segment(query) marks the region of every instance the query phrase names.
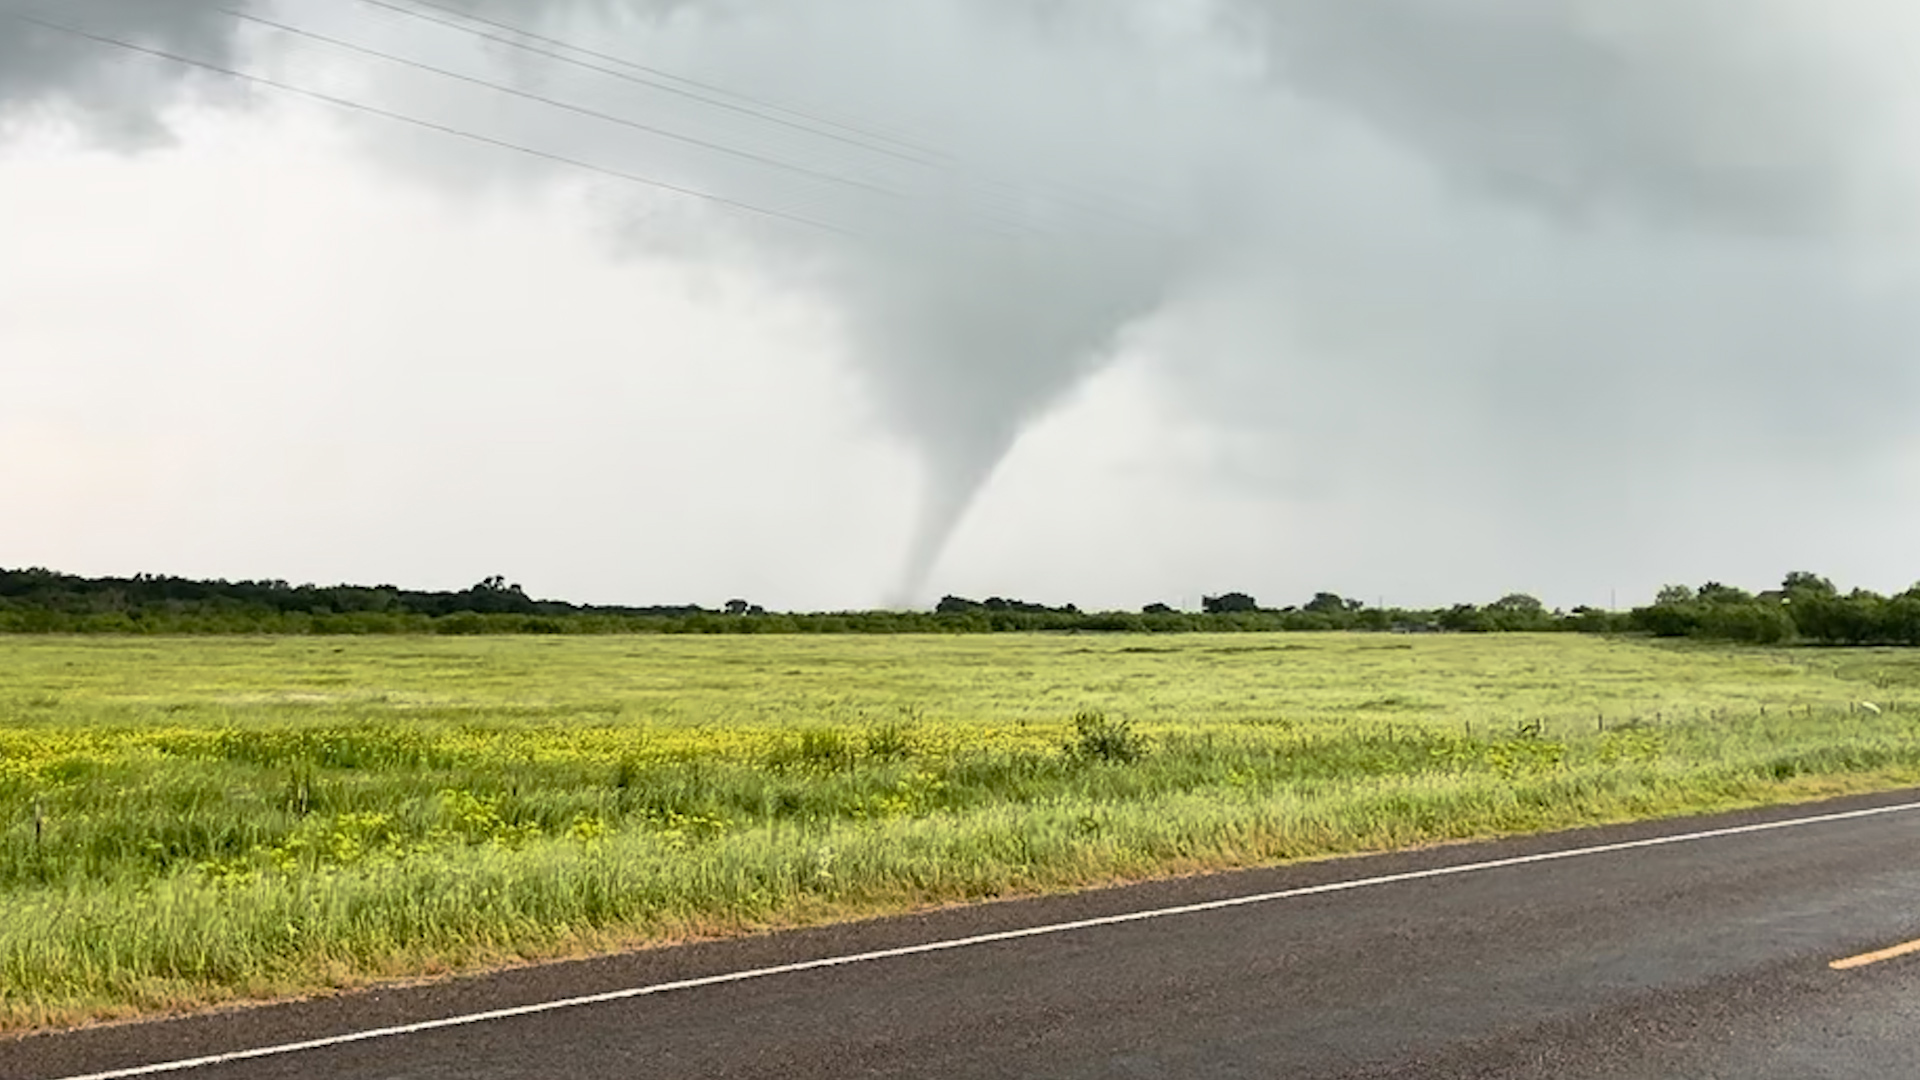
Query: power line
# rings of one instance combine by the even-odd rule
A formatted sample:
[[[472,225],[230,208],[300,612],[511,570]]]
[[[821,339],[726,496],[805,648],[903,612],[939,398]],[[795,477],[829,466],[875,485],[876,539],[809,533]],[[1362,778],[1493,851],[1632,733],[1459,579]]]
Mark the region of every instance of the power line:
[[[700,138],[488,80],[413,60],[356,43],[232,9],[217,9],[227,16],[342,49],[473,85],[704,149],[826,181],[896,198],[904,198],[902,193],[863,181]]]
[[[580,59],[566,53],[544,48],[510,37],[490,32],[384,0],[359,0],[364,4],[390,11],[405,17],[430,23],[611,77],[796,130],[916,164],[930,164],[927,158],[830,131],[798,121],[777,116],[764,109],[727,101],[711,95]],[[462,13],[461,17],[484,25],[504,28],[510,33],[653,74],[654,70],[608,54],[602,54],[501,23]],[[663,77],[700,86],[680,77],[657,73]],[[740,96],[715,88],[715,92],[736,97]],[[437,10],[447,10],[436,5],[424,4]]]
[[[461,11],[431,0],[409,0],[404,4],[388,0],[358,0],[364,4],[569,65],[734,112],[928,168],[965,175],[958,158],[940,150],[763,101],[709,83],[701,82],[506,22]],[[1156,228],[1108,206],[1097,205],[1095,193],[1072,191],[1070,185],[1057,185],[1057,192],[1035,191],[1042,198],[1061,206],[1107,217],[1137,227]],[[1017,197],[1026,193],[1019,182],[975,176],[971,183]],[[797,117],[815,124],[852,132],[914,151],[907,153],[775,115],[767,109]],[[757,108],[726,101],[658,81],[663,78],[754,104]],[[646,78],[583,60],[579,56],[590,57],[658,78]],[[1003,224],[1031,231],[1033,223],[999,220]],[[434,16],[416,8],[445,12],[465,22]],[[468,22],[504,31],[510,36],[483,31]],[[562,52],[530,45],[533,40],[568,51]]]
[[[842,122],[657,68],[614,54],[598,51],[569,41],[538,33],[510,23],[450,7],[434,0],[411,0],[411,6],[438,11],[461,19],[562,48],[574,53],[617,64],[631,70],[666,79],[801,120],[887,143],[939,158],[948,156],[939,151],[887,133]],[[378,6],[399,10],[394,4],[380,0]]]
[[[757,110],[733,104],[578,59],[563,53],[531,46],[520,41],[413,10],[386,0],[359,0],[365,5],[389,11],[479,39],[521,50],[537,56],[645,87],[656,89],[738,112],[813,135],[892,157],[914,166],[942,169],[941,163],[933,158],[917,157],[765,114]],[[975,205],[964,211],[977,219],[992,232],[1003,236],[1032,235],[1042,231],[1040,226],[1016,208],[1003,208],[974,199]],[[830,176],[838,182],[860,187],[895,198],[908,199],[908,193],[863,181],[809,169],[802,169],[815,175]],[[507,24],[472,16],[462,16],[487,25],[504,27],[512,33],[520,34],[595,56],[609,55],[585,50],[562,41],[515,28]],[[617,57],[608,56],[611,61],[651,72],[657,71]],[[636,125],[622,118],[612,118],[614,122],[654,130],[651,125]],[[416,0],[423,6],[447,11],[425,0]],[[1074,205],[1070,200],[1056,199],[1064,205]],[[359,46],[346,45],[359,51],[371,51]],[[714,87],[716,93],[730,93]],[[454,76],[472,81],[469,76]],[[508,92],[519,92],[508,87]],[[571,108],[562,102],[561,107]]]
[[[600,165],[531,147],[281,81],[207,61],[54,22],[11,9],[0,9],[0,15],[78,38],[207,71],[310,100],[553,162],[612,178],[702,200],[758,216],[785,221],[836,234],[851,236],[859,235],[850,230],[802,215],[761,206],[722,195]]]

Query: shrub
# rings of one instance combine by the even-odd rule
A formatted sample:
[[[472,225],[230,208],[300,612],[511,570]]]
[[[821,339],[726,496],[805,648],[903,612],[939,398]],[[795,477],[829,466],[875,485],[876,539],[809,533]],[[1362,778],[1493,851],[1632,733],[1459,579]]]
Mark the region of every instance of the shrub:
[[[1638,629],[1658,637],[1682,637],[1692,635],[1700,625],[1700,609],[1691,601],[1681,602],[1661,602],[1649,607],[1636,609],[1631,616],[1633,625]]]
[[[1791,636],[1794,629],[1792,619],[1780,607],[1754,602],[1742,603],[1716,603],[1703,606],[1698,615],[1696,634],[1702,637],[1759,644],[1777,643]]]
[[[1129,721],[1109,718],[1103,713],[1095,711],[1082,711],[1073,718],[1075,736],[1065,749],[1069,757],[1081,762],[1099,762],[1113,764],[1132,764],[1145,757],[1149,748],[1147,739],[1133,730]]]

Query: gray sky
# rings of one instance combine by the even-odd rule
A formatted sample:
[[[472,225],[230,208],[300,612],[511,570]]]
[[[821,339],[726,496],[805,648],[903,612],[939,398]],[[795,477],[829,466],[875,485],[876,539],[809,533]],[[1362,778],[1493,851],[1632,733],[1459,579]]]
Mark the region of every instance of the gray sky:
[[[539,151],[544,158],[341,108],[0,16],[0,502],[0,565],[457,587],[497,571],[544,595],[609,602],[752,599],[777,607],[848,608],[957,592],[1125,607],[1239,588],[1284,604],[1322,589],[1416,605],[1531,591],[1556,604],[1643,602],[1664,581],[1717,578],[1760,588],[1801,567],[1886,590],[1920,579],[1914,346],[1920,343],[1915,167],[1920,17],[1895,0],[933,0],[454,1],[451,6],[595,50],[569,54],[402,0],[10,0],[7,9]],[[417,66],[568,103],[571,111]]]

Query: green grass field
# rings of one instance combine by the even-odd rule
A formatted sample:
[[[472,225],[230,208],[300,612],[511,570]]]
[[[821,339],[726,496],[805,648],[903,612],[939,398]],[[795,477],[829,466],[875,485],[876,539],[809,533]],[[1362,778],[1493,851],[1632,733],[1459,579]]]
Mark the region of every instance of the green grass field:
[[[1920,653],[1888,650],[1737,650],[1572,636],[1200,636],[277,639],[0,638],[0,1028],[21,1030],[600,950],[1098,883],[1920,783]]]

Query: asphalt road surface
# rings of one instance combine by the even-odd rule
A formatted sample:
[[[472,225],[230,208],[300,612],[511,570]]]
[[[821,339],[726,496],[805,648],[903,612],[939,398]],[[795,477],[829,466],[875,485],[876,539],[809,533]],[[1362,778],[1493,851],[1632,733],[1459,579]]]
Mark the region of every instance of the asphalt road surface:
[[[1790,809],[1626,827],[1200,878],[522,970],[483,978],[175,1021],[0,1041],[0,1078],[54,1078],[119,1073],[207,1080],[496,1080],[500,1078],[1107,1078],[1694,1078],[1920,1078],[1920,947],[1920,875],[1920,791]],[[315,1040],[319,1045],[159,1072],[147,1067]],[[380,1034],[399,1025],[450,1021],[449,1025]]]

